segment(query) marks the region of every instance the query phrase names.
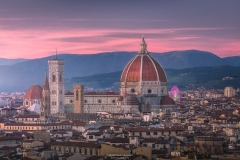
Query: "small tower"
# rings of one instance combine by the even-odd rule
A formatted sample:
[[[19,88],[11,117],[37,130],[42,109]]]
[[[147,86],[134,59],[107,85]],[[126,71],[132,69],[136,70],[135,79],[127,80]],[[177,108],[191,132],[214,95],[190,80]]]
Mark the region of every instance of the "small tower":
[[[79,84],[75,84],[73,85],[74,91],[74,113],[81,113],[85,112],[83,111],[84,105],[83,98],[84,100],[84,86]]]
[[[56,57],[56,58],[48,61],[49,67],[49,79],[50,95],[50,101],[51,99],[50,106],[51,106],[50,109],[51,114],[54,113],[64,113],[64,60],[61,60],[57,58],[57,54]]]
[[[47,117],[45,116],[50,114],[50,91],[48,77],[46,72],[45,76],[43,88],[42,95],[42,102],[41,113],[41,117]]]

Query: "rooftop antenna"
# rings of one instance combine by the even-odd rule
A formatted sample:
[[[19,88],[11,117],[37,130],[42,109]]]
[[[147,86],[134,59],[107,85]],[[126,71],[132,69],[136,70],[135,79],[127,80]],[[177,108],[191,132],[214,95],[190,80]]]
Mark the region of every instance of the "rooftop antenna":
[[[58,55],[57,51],[57,47],[56,50],[56,60],[57,58],[57,53]]]

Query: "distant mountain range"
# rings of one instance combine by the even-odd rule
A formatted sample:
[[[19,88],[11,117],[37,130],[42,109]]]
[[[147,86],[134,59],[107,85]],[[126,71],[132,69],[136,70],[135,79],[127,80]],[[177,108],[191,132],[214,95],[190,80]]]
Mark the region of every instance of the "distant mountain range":
[[[169,88],[170,90],[172,86],[177,85],[181,89],[185,90],[188,89],[195,89],[199,87],[203,87],[209,89],[223,89],[227,86],[231,86],[235,88],[240,88],[240,67],[228,66],[213,66],[211,67],[200,67],[184,69],[179,70],[171,69],[165,69],[166,74],[168,79]],[[108,88],[108,90],[112,90],[119,91],[119,82],[122,72],[121,70],[117,72],[100,74],[90,76],[82,77],[77,77],[66,79],[65,84],[66,89],[72,90],[72,84],[76,83],[80,83],[85,85],[85,89],[98,88],[96,89],[102,90]]]
[[[27,59],[21,59],[23,58],[17,59],[12,59],[0,58],[0,65],[11,65],[22,62],[29,60]]]
[[[65,63],[65,78],[80,77],[84,77],[104,73],[109,73],[113,72],[122,71],[127,63],[138,53],[136,52],[109,52],[107,53],[103,53],[87,55],[85,54],[80,55],[72,54],[62,54],[58,55],[58,59],[64,59]],[[48,60],[56,58],[54,56],[51,56],[42,58],[29,60],[25,59],[12,60],[0,59],[0,91],[23,91],[27,89],[34,84],[42,84],[44,76],[45,70],[48,70]],[[196,67],[220,66],[224,65],[235,66],[240,66],[240,56],[233,57],[221,58],[209,52],[193,50],[188,50],[186,51],[177,51],[162,53],[149,53],[166,69],[173,69],[177,70]],[[168,72],[167,75],[169,77]]]

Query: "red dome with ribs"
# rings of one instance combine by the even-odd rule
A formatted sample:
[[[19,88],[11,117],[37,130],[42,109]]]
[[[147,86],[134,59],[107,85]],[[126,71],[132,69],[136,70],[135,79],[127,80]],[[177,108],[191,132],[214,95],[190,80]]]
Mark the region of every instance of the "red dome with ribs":
[[[167,79],[164,71],[160,64],[153,58],[148,54],[144,54],[146,55],[138,55],[133,58],[126,66],[123,72],[122,71],[121,82],[139,82],[140,80],[145,81],[156,81],[167,82]]]
[[[43,88],[41,86],[37,85],[34,85],[30,87],[27,91],[24,97],[24,99],[42,99],[42,94]]]

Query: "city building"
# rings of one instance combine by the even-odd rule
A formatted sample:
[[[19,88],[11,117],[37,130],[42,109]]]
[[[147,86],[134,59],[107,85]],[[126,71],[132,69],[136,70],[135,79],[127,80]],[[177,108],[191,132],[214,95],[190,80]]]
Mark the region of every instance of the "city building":
[[[96,113],[99,111],[105,111],[113,113],[128,113],[139,114],[143,112],[153,112],[158,114],[161,108],[165,112],[173,109],[176,105],[174,101],[168,96],[168,86],[166,74],[160,64],[155,59],[151,57],[147,49],[147,45],[143,36],[140,46],[140,50],[136,56],[127,64],[122,73],[120,81],[120,92],[84,92],[84,86],[79,84],[73,84],[73,92],[68,92],[64,94],[64,61],[57,58],[49,61],[49,89],[47,82],[47,76],[46,75],[43,90],[43,106],[41,110],[41,116],[44,116],[55,113],[74,113],[78,114],[85,113]],[[46,99],[50,101],[50,105],[46,101]],[[44,110],[47,109],[48,111],[50,106],[50,112]],[[47,91],[50,90],[50,93]]]
[[[234,97],[235,95],[235,89],[232,87],[226,87],[224,90],[224,96],[227,97]]]

